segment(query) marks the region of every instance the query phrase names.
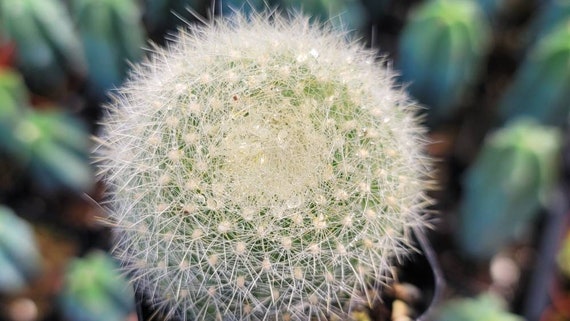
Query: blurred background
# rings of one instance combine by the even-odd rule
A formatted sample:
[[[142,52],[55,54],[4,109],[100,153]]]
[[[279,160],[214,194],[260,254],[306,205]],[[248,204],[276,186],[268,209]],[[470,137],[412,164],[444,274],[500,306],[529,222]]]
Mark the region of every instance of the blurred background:
[[[39,320],[100,321],[137,320],[137,300],[125,277],[116,272],[117,263],[108,255],[111,245],[109,230],[98,222],[107,215],[99,206],[105,187],[96,181],[89,154],[108,93],[122,84],[131,66],[150,53],[151,42],[164,47],[178,28],[239,10],[251,12],[270,7],[301,11],[316,21],[329,21],[336,27],[350,30],[350,34],[377,52],[380,60],[398,70],[398,82],[425,107],[422,112],[431,140],[427,153],[437,158],[434,229],[428,233],[446,284],[429,320],[493,320],[570,321],[570,235],[568,195],[570,156],[568,128],[570,105],[570,0],[231,0],[219,1],[201,0],[0,0],[0,321],[32,321]],[[386,299],[385,307],[354,317],[360,320],[410,320],[422,310],[396,315],[398,296]],[[434,293],[433,277],[428,272],[426,278],[410,286],[423,294],[425,302]]]

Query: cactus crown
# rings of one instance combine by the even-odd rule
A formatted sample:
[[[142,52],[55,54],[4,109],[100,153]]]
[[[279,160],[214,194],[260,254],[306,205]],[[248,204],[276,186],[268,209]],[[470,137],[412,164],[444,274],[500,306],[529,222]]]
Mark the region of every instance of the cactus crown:
[[[376,297],[372,289],[387,281],[393,260],[411,252],[410,229],[427,225],[421,213],[428,202],[427,196],[429,160],[421,152],[425,133],[415,117],[416,107],[401,89],[394,89],[392,72],[375,61],[374,53],[345,40],[345,34],[310,24],[304,16],[286,18],[258,14],[247,19],[239,15],[181,32],[167,49],[157,48],[149,60],[139,65],[126,85],[118,91],[105,119],[96,155],[100,173],[110,187],[108,204],[117,235],[116,254],[135,277],[135,284],[152,295],[154,304],[184,319],[209,320],[230,320],[305,319],[309,317],[346,317],[357,304],[355,298],[364,296],[371,303]]]

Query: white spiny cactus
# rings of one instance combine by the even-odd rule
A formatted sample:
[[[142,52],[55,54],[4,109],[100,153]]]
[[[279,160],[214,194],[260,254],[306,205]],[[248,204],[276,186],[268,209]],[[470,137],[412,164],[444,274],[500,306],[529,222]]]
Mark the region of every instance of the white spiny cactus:
[[[346,34],[311,25],[304,17],[281,18],[262,14],[247,19],[239,16],[181,32],[167,49],[157,49],[148,61],[138,66],[130,80],[116,95],[105,119],[96,156],[101,175],[109,187],[109,209],[117,236],[116,255],[125,262],[125,270],[132,272],[136,286],[150,295],[155,306],[186,320],[292,320],[348,318],[359,296],[371,302],[378,298],[375,289],[388,280],[395,260],[412,251],[411,230],[427,226],[422,212],[427,203],[429,159],[422,154],[424,129],[417,123],[415,106],[401,89],[394,89],[393,73],[376,61],[374,53],[346,40]]]

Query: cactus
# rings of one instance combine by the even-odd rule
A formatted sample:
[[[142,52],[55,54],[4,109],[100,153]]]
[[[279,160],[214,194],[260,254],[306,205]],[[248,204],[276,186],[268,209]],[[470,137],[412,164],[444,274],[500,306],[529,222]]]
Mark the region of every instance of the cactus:
[[[503,119],[507,120],[522,116],[532,117],[544,124],[553,125],[567,125],[570,114],[570,24],[562,23],[544,38],[537,42],[531,50],[519,70],[513,83],[506,93],[500,105],[500,112]]]
[[[73,28],[71,20],[65,7],[61,1],[55,0],[1,0],[0,5],[0,29],[6,38],[15,43],[17,51],[17,63],[19,68],[28,80],[31,88],[39,93],[50,96],[66,87],[66,74],[84,75],[86,68],[84,56],[79,39]]]
[[[481,320],[492,321],[523,321],[523,318],[505,310],[504,301],[499,297],[490,293],[483,294],[476,298],[455,299],[447,302],[438,310],[436,314],[431,320],[436,321],[477,321]]]
[[[0,292],[7,293],[23,289],[29,280],[36,275],[40,271],[41,263],[40,255],[36,243],[33,230],[27,222],[20,218],[8,208],[0,205]]]
[[[424,193],[431,183],[429,176],[430,160],[422,152],[425,132],[416,119],[416,106],[402,90],[394,87],[392,71],[375,62],[374,53],[345,40],[345,33],[312,24],[305,17],[256,14],[248,17],[237,15],[180,33],[169,49],[158,49],[147,62],[137,67],[131,79],[118,92],[104,120],[95,156],[101,176],[109,187],[108,207],[117,238],[115,253],[124,263],[125,270],[133,274],[137,288],[151,296],[155,307],[186,320],[251,320],[328,318],[347,318],[356,307],[379,299],[377,289],[389,279],[394,262],[414,251],[411,239],[412,229],[427,227],[423,210],[430,201]]]
[[[18,162],[21,167],[31,172],[41,185],[48,188],[60,187],[81,191],[88,190],[93,183],[93,176],[90,168],[87,163],[89,146],[88,134],[80,122],[63,112],[56,110],[38,112],[33,110],[28,106],[26,89],[19,75],[10,70],[0,70],[0,151]]]
[[[0,132],[1,136],[5,136],[6,134],[1,132],[5,125],[1,124],[8,124],[16,120],[19,116],[21,110],[20,106],[26,103],[29,99],[25,85],[23,80],[19,74],[13,70],[0,68]]]
[[[533,43],[547,36],[559,26],[570,23],[570,0],[549,0],[542,3],[541,9],[530,27],[530,42]]]
[[[557,263],[558,267],[566,279],[570,280],[570,232],[567,232],[564,238],[561,243],[562,243],[557,256]]]
[[[480,259],[488,259],[509,242],[516,238],[538,214],[541,206],[546,204],[559,172],[558,161],[561,142],[560,132],[555,128],[542,126],[529,119],[520,119],[497,131],[487,139],[478,157],[466,175],[464,182],[465,191],[460,213],[460,226],[458,232],[459,243],[465,254]]]
[[[108,254],[100,251],[92,251],[84,258],[75,258],[68,266],[65,276],[64,286],[59,299],[59,303],[68,321],[122,321],[127,320],[127,315],[134,313],[134,295],[131,287],[127,280],[119,274],[118,265]]]
[[[143,19],[151,39],[162,40],[163,34],[176,30],[177,26],[181,25],[184,20],[193,20],[192,13],[186,9],[191,9],[197,11],[200,15],[202,7],[210,0],[143,0]]]
[[[296,10],[300,10],[306,14],[322,21],[327,21],[337,27],[344,28],[351,31],[360,29],[366,21],[365,11],[364,7],[359,1],[351,0],[280,0],[281,5],[285,8],[292,8]]]
[[[97,96],[101,96],[109,89],[120,84],[129,68],[129,62],[137,62],[143,55],[142,49],[145,37],[140,22],[141,13],[134,0],[122,1],[109,0],[105,1],[93,0],[73,0],[72,16],[76,23],[86,56],[88,67],[88,74],[92,89]]]
[[[495,22],[499,16],[509,8],[507,0],[476,0],[476,1],[481,9],[485,14],[491,22]]]
[[[253,0],[249,1],[235,0],[229,0],[227,1],[219,1],[220,10],[221,14],[226,15],[230,15],[237,11],[247,14],[258,12],[271,7],[279,5],[279,0]]]
[[[12,133],[15,141],[20,147],[14,155],[27,164],[40,184],[47,188],[64,188],[79,192],[87,191],[92,187],[94,179],[88,161],[89,140],[87,131],[80,121],[65,113],[55,109],[50,111],[25,113],[23,118],[15,125]]]
[[[398,64],[402,72],[401,80],[409,84],[409,90],[412,95],[429,108],[430,124],[434,125],[450,117],[459,103],[466,91],[475,81],[484,58],[488,44],[489,30],[486,19],[475,2],[470,0],[435,0],[426,2],[413,12],[408,23],[402,33],[399,50],[400,56]]]

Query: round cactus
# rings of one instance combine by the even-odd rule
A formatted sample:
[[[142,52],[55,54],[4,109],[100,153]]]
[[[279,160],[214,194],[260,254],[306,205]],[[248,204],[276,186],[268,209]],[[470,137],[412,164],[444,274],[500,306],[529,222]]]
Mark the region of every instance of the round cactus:
[[[374,53],[346,40],[345,34],[314,25],[304,18],[255,15],[246,19],[240,15],[182,32],[167,49],[158,49],[146,62],[138,66],[129,81],[118,91],[105,119],[95,156],[101,175],[109,186],[109,211],[117,236],[116,255],[124,262],[124,268],[133,274],[138,289],[147,291],[155,306],[187,320],[269,320],[347,317],[357,305],[357,296],[369,303],[378,298],[376,289],[389,279],[394,260],[412,252],[411,230],[427,226],[423,211],[429,200],[424,193],[429,184],[429,159],[422,152],[425,130],[417,123],[415,104],[393,84],[394,73],[375,61]]]

